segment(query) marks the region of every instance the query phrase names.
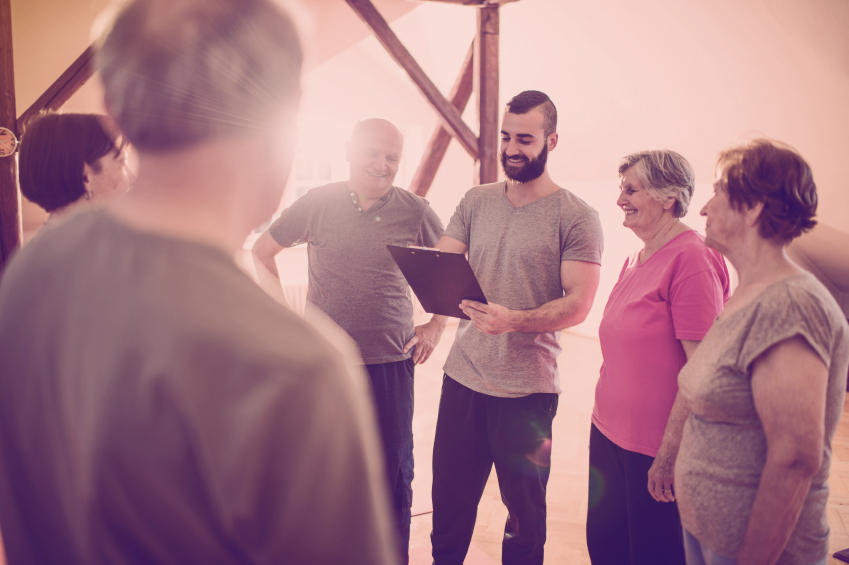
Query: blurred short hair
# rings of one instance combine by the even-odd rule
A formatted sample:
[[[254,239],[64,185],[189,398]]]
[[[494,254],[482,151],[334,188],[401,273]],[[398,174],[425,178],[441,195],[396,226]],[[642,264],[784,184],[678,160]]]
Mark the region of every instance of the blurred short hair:
[[[531,90],[522,92],[511,99],[506,105],[507,111],[511,113],[520,115],[525,114],[534,109],[539,108],[544,117],[543,127],[546,138],[551,134],[556,132],[557,122],[557,113],[556,108],[548,95],[539,91]]]
[[[815,217],[818,201],[815,185],[810,167],[797,151],[788,145],[768,139],[757,139],[742,145],[725,150],[720,153],[716,166],[722,169],[719,183],[726,192],[731,205],[738,210],[745,206],[750,208],[763,201],[764,206],[759,218],[759,233],[761,237],[784,245],[816,225]]]
[[[21,141],[19,160],[19,178],[21,194],[50,213],[76,201],[85,195],[84,174],[84,165],[88,164],[96,172],[100,171],[100,159],[118,148],[117,133],[106,126],[105,116],[75,113],[45,113],[37,116],[26,124]]]
[[[648,150],[627,155],[621,160],[618,171],[620,176],[633,167],[645,190],[658,202],[663,203],[670,197],[674,197],[676,201],[673,210],[675,217],[680,218],[686,215],[694,190],[695,175],[690,163],[681,155],[676,152],[667,150]]]
[[[165,151],[190,146],[215,137],[253,130],[268,130],[282,108],[297,101],[300,91],[300,75],[303,57],[300,40],[293,20],[274,0],[130,0],[114,18],[98,42],[97,63],[105,89],[106,106],[130,142],[141,151]]]

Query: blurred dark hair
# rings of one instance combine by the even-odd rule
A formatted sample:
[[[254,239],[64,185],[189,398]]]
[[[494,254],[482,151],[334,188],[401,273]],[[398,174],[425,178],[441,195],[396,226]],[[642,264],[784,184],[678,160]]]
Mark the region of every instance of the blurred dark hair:
[[[140,151],[159,151],[185,148],[218,136],[254,130],[273,130],[275,117],[286,107],[294,108],[300,94],[301,46],[294,22],[278,3],[271,0],[130,0],[119,12],[98,43],[96,63],[104,85],[106,106],[128,140]]]
[[[28,199],[50,212],[61,208],[81,198],[86,193],[83,181],[85,163],[99,173],[100,168],[99,159],[118,148],[117,134],[106,127],[105,116],[75,113],[44,113],[33,118],[25,127],[21,140],[19,160],[19,179],[21,192]]]
[[[762,238],[785,244],[814,227],[817,223],[814,219],[818,202],[816,188],[810,167],[794,148],[782,143],[765,139],[758,139],[740,146],[725,150],[720,153],[717,166],[722,168],[720,184],[725,191],[732,206],[739,211],[743,205],[750,208],[763,201],[763,209],[759,217],[759,233]]]
[[[552,133],[556,132],[557,120],[557,113],[556,108],[548,96],[540,91],[529,90],[522,92],[511,99],[506,105],[508,112],[521,115],[525,114],[534,109],[540,108],[544,116],[543,128],[546,138]]]

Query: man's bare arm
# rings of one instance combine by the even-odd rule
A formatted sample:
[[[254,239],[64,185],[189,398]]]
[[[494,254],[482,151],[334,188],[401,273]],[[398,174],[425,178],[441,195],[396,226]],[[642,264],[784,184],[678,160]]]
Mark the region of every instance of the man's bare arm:
[[[263,266],[275,277],[279,280],[279,274],[275,259],[278,254],[285,248],[278,244],[271,235],[269,231],[264,231],[256,241],[252,248],[252,253],[255,263],[257,262]]]
[[[561,266],[561,284],[565,292],[564,296],[530,310],[511,310],[494,303],[485,304],[465,299],[460,306],[479,330],[486,334],[497,335],[512,331],[533,333],[554,332],[579,324],[585,319],[591,308],[599,282],[600,268],[599,264],[577,261],[562,261]]]
[[[778,560],[797,522],[809,490],[812,478],[820,468],[823,459],[828,371],[823,361],[803,338],[796,336],[777,344],[765,352],[753,363],[751,382],[754,404],[762,423],[767,445],[767,455],[744,539],[737,562],[755,565],[772,565]]]
[[[648,491],[655,500],[662,502],[674,502],[674,470],[685,424],[691,411],[681,392],[677,392],[658,452],[648,473]],[[687,360],[691,358],[700,342],[695,340],[681,340]]]
[[[447,252],[466,254],[468,247],[465,243],[448,236],[443,235],[434,247],[436,249]]]
[[[257,277],[260,287],[278,301],[286,306],[292,308],[284,294],[275,259],[277,254],[285,248],[279,245],[273,238],[267,230],[257,240],[252,248],[252,254]]]

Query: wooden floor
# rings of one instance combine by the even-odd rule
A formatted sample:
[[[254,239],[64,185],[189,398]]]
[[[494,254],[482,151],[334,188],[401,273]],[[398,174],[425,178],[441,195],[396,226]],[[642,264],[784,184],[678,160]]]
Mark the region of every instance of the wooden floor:
[[[586,498],[588,477],[588,441],[595,386],[601,361],[601,353],[597,340],[564,331],[560,341],[563,351],[559,359],[562,392],[553,429],[552,472],[548,487],[548,528],[545,563],[561,565],[582,565],[590,563],[585,541]],[[414,419],[415,470],[413,514],[431,510],[430,495],[432,447],[442,376],[441,368],[453,341],[456,325],[450,325],[429,362],[416,368],[416,399]],[[831,491],[828,506],[828,517],[831,530],[830,553],[849,547],[849,415],[841,420],[835,437],[830,481]],[[506,511],[501,501],[493,470],[480,505],[472,543],[499,564]],[[411,549],[430,545],[431,513],[424,513],[413,517],[411,532]],[[829,565],[840,565],[840,561],[830,557]]]
[[[594,389],[601,361],[601,354],[597,340],[565,332],[560,339],[563,350],[559,360],[562,391],[553,431],[552,472],[548,488],[548,540],[546,544],[546,563],[561,565],[582,565],[590,563],[585,542],[584,532],[587,500],[588,439]],[[411,532],[411,548],[428,548],[431,525],[430,498],[432,448],[442,376],[442,367],[453,340],[457,324],[451,324],[431,359],[416,369],[416,400],[414,422],[416,473],[414,485],[413,518]],[[843,417],[834,440],[834,453],[830,479],[831,493],[828,506],[831,553],[849,546],[849,417]],[[472,545],[500,564],[500,547],[506,511],[501,501],[493,471],[480,504]],[[830,558],[829,565],[840,565],[838,560]],[[0,545],[0,565],[5,563]]]

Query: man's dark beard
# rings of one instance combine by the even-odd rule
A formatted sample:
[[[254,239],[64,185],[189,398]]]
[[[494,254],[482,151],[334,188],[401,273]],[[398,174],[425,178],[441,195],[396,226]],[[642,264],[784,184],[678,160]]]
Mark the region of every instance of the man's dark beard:
[[[533,159],[529,160],[519,167],[511,166],[513,170],[512,173],[508,167],[506,152],[502,152],[501,157],[502,167],[506,177],[516,182],[525,183],[539,178],[545,170],[547,159],[547,143],[543,148],[538,156]]]

